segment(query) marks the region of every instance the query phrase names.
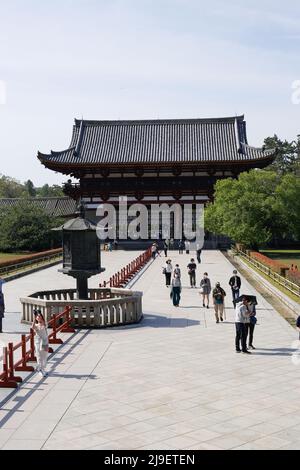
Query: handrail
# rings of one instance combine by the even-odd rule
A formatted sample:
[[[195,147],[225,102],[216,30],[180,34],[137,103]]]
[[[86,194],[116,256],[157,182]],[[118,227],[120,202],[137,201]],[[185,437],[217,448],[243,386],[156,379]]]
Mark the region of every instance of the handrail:
[[[142,269],[143,266],[148,262],[152,255],[150,246],[148,249],[124,267],[119,271],[111,276],[109,280],[99,284],[99,287],[105,287],[108,285],[111,287],[124,287],[135,274]]]
[[[21,342],[14,345],[11,341],[8,346],[3,348],[3,371],[0,375],[0,388],[18,388],[18,383],[22,383],[22,378],[14,375],[14,371],[24,371],[31,372],[35,370],[32,366],[28,366],[27,362],[35,362],[36,358],[34,354],[35,351],[34,340],[35,333],[31,327],[29,335],[21,334]],[[72,319],[70,314],[71,310],[71,307],[67,306],[64,311],[59,314],[52,315],[52,319],[48,322],[48,327],[53,327],[53,332],[48,335],[49,344],[62,344],[63,340],[57,337],[57,333],[61,332],[64,333],[74,333],[75,331],[71,326]],[[14,357],[14,352],[21,348],[21,358],[15,362]],[[57,326],[57,320],[64,319],[63,323],[59,326]],[[53,349],[49,347],[47,352],[52,353]],[[27,351],[27,342],[31,343]]]
[[[251,257],[245,253],[239,250],[235,249],[235,254],[245,258],[248,262],[265,274],[273,280],[296,296],[300,297],[300,286],[299,286],[288,279],[275,272],[270,268],[261,263],[257,260]]]
[[[62,258],[62,252],[58,253],[55,253],[51,255],[43,256],[34,259],[28,260],[21,262],[0,267],[0,275],[8,275],[9,273],[16,272],[28,266],[37,265],[57,259],[57,260]]]

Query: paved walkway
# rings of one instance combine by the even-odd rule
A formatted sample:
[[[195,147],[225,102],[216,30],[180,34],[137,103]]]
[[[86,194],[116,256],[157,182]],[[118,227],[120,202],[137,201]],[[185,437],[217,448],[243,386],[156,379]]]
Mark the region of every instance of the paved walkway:
[[[183,278],[184,285],[181,308],[175,308],[170,304],[169,291],[163,284],[162,266],[165,258],[157,258],[133,288],[144,291],[144,319],[139,325],[102,330],[81,331],[71,337],[53,357],[49,364],[50,376],[45,380],[34,374],[0,412],[0,449],[273,449],[300,449],[300,366],[292,362],[296,332],[271,306],[244,281],[242,292],[257,294],[259,304],[254,342],[257,348],[251,356],[236,354],[234,346],[234,314],[230,300],[228,279],[232,272],[232,266],[219,251],[205,251],[200,272],[208,271],[213,282],[219,280],[228,292],[227,321],[216,325],[212,309],[202,309],[198,290],[188,288],[188,277],[185,272]],[[187,255],[171,255],[184,268],[190,259]]]

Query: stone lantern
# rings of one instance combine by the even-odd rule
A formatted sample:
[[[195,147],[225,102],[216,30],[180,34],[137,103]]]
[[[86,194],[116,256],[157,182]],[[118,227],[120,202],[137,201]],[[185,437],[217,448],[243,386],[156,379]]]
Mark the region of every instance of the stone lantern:
[[[85,218],[85,209],[83,203],[80,203],[77,213],[78,217],[68,221],[60,227],[53,230],[61,230],[63,242],[63,268],[58,271],[76,278],[77,284],[77,298],[86,300],[88,297],[88,278],[106,270],[101,267],[100,248],[100,242],[96,232],[96,226],[92,222]]]

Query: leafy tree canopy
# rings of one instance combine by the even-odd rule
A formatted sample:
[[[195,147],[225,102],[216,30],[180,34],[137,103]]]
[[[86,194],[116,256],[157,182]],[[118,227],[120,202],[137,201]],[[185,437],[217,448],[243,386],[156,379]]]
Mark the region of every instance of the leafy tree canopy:
[[[15,179],[4,175],[0,175],[0,198],[17,198],[40,197],[63,197],[64,195],[62,187],[58,185],[54,185],[50,186],[46,184],[41,187],[35,187],[33,182],[30,180],[28,180],[23,184]]]
[[[267,167],[267,170],[274,171],[279,174],[282,175],[289,173],[300,175],[300,137],[299,135],[295,141],[289,142],[286,140],[281,140],[276,134],[272,137],[267,137],[264,141],[264,147],[267,149],[277,148],[277,155],[273,163]]]
[[[235,240],[256,249],[272,240],[291,237],[300,240],[300,203],[299,199],[300,189],[300,181],[298,177],[291,173],[282,177],[273,171],[259,170],[252,170],[248,173],[241,173],[237,179],[218,180],[215,186],[215,201],[207,205],[205,212],[205,228],[215,233],[226,235]]]
[[[40,208],[36,207],[32,207],[24,201],[22,204],[12,207],[8,207],[1,210],[0,219],[0,251],[6,252],[23,251],[38,251],[51,248],[53,244],[57,245],[58,237],[56,232],[51,232],[51,228],[59,225],[59,221],[50,217]]]

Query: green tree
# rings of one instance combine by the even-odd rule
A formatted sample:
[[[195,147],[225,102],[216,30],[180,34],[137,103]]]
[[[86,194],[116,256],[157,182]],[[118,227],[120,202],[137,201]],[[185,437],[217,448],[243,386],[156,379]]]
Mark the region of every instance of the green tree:
[[[15,198],[22,197],[22,196],[24,192],[24,186],[18,181],[14,179],[4,175],[0,175],[0,197],[3,198]]]
[[[57,245],[57,234],[51,231],[52,227],[59,225],[59,221],[56,220],[47,215],[41,208],[31,206],[26,200],[19,205],[1,210],[0,221],[0,251],[8,252],[19,251],[36,251],[53,248],[53,240]]]
[[[278,189],[281,179],[279,175],[274,172],[259,170],[252,170],[248,173],[241,173],[238,179],[232,179],[220,180],[216,183],[215,190],[215,197],[214,201],[208,205],[205,211],[205,228],[215,233],[226,235],[235,240],[255,249],[271,241],[281,238],[283,233],[287,236],[290,231],[286,226],[285,202],[279,203]]]
[[[24,185],[25,190],[28,194],[29,197],[35,197],[36,195],[36,190],[32,181],[31,180],[27,180]]]
[[[50,186],[47,184],[46,184],[39,188],[37,188],[37,196],[40,197],[63,197],[65,196],[63,192],[62,187],[58,185],[54,185]]]
[[[276,199],[277,211],[281,213],[284,223],[284,228],[283,235],[290,237],[298,242],[300,238],[300,178],[295,175],[291,174],[286,174],[282,179],[280,183],[276,189]]]
[[[290,142],[286,140],[281,140],[276,134],[272,137],[267,137],[264,141],[264,149],[270,149],[277,148],[276,157],[274,161],[267,169],[270,171],[276,171],[278,174],[283,175],[289,173],[299,173],[300,167],[300,136],[297,137],[297,140]]]

